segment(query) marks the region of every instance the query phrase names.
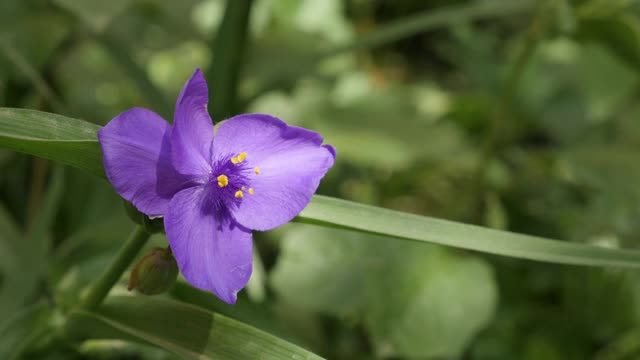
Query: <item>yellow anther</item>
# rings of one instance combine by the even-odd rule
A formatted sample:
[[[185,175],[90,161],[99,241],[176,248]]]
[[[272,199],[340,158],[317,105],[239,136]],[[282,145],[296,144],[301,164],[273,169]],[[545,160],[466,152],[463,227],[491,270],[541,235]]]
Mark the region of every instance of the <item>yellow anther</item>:
[[[245,190],[245,186],[242,186],[241,189],[242,190],[244,191]]]
[[[254,170],[254,171],[256,175],[260,175],[260,171],[259,167],[255,167]]]
[[[228,178],[227,176],[223,174],[224,175],[219,175],[217,178],[219,187],[224,187],[228,185]]]
[[[236,164],[240,162],[238,159],[239,158],[233,157],[230,159],[233,164]]]
[[[248,191],[251,196],[252,194],[253,196],[254,192],[253,188],[249,188]]]
[[[243,162],[247,157],[247,153],[245,152],[241,152],[237,157],[238,162]]]
[[[238,198],[243,198],[243,191],[239,190],[237,192],[236,190],[235,197]]]

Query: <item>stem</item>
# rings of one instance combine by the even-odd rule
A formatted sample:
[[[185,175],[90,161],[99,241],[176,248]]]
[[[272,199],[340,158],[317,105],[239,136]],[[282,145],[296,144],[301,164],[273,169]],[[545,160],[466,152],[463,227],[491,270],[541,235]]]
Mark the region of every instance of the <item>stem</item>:
[[[81,304],[81,308],[88,310],[93,309],[100,305],[111,289],[116,283],[124,272],[133,261],[140,250],[149,238],[151,234],[145,231],[142,226],[137,225],[126,242],[120,249],[112,263],[109,266],[100,276],[96,282],[91,285]]]
[[[243,61],[250,11],[253,0],[227,0],[225,13],[213,45],[213,60],[210,67],[207,71],[207,82],[211,88],[209,105],[214,123],[235,114],[237,98],[237,85]]]

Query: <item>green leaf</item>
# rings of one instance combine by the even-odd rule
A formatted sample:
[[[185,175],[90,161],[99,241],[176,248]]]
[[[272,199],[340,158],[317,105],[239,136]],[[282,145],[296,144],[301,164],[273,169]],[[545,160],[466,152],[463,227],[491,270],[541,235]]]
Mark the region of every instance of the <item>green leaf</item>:
[[[491,268],[487,262],[478,258],[456,256],[442,248],[416,247],[407,247],[405,258],[393,264],[401,269],[402,275],[397,277],[394,270],[380,273],[388,287],[378,293],[378,301],[372,311],[367,314],[365,321],[379,347],[378,352],[383,354],[389,351],[411,358],[427,357],[442,358],[460,357],[474,336],[489,323],[492,318],[497,302],[497,289]]]
[[[419,241],[512,257],[555,263],[580,265],[601,266],[640,267],[640,251],[626,250],[599,247],[561,241],[491,229],[450,221],[415,215],[323,196],[315,195],[312,201],[298,217],[298,221],[326,226],[331,226]]]
[[[491,319],[496,304],[497,290],[491,267],[484,261],[470,256],[455,255],[443,248],[415,243],[392,241],[385,237],[323,228],[295,227],[284,236],[282,254],[271,278],[275,291],[286,301],[311,310],[359,320],[371,334],[379,356],[385,357],[396,356],[415,358],[441,357],[446,358],[458,356],[467,346],[472,337]]]
[[[597,266],[640,267],[640,251],[605,248],[566,242],[496,230],[375,207],[343,200],[316,195],[299,217],[298,221],[379,234],[417,241],[432,243],[506,256],[554,263]],[[0,146],[61,162],[75,167],[95,175],[105,177],[96,133],[99,126],[79,120],[33,110],[0,108]]]
[[[176,301],[150,297],[135,297],[126,296],[109,298],[96,312],[75,311],[70,314],[67,329],[69,336],[78,339],[119,339],[151,344],[167,350],[179,356],[190,359],[280,359],[284,358],[297,359],[320,359],[316,355],[264,332],[221,315],[212,313],[200,308]]]
[[[7,108],[0,108],[0,146],[48,159],[57,161],[80,169],[95,175],[104,177],[104,171],[102,167],[102,159],[97,138],[97,132],[100,127],[91,123],[54,114],[32,110]]]

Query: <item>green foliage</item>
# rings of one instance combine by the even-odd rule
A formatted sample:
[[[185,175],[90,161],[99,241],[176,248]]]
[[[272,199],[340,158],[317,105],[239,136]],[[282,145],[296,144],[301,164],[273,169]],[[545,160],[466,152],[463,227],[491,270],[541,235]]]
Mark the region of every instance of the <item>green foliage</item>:
[[[0,112],[0,140],[4,147],[37,155],[44,158],[57,160],[62,163],[77,167],[95,175],[103,175],[102,161],[96,135],[99,127],[90,123],[53,114],[48,114],[22,109],[12,109],[2,108]]]
[[[298,216],[301,221],[332,226],[338,226],[362,231],[388,235],[406,239],[424,241],[490,253],[543,261],[583,265],[611,265],[635,267],[640,266],[640,254],[634,251],[625,251],[575,244],[494,230],[412,215],[358,204],[341,200],[315,196],[313,202]],[[95,175],[102,175],[100,160],[96,156],[98,144],[97,140],[89,140],[95,132],[96,127],[77,120],[56,115],[12,109],[0,109],[0,145],[69,164],[90,171]],[[83,148],[85,156],[69,162],[65,161],[69,153],[74,153],[79,145]],[[27,136],[30,127],[40,129],[33,135]],[[43,117],[43,126],[35,119]],[[14,121],[20,121],[20,125],[14,129]],[[50,137],[54,140],[44,140]]]
[[[77,311],[71,313],[66,327],[68,336],[82,339],[91,338],[102,338],[130,340],[149,343],[162,348],[187,359],[238,359],[255,358],[274,359],[289,358],[320,359],[317,356],[268,334],[220,315],[213,314],[200,308],[174,301],[140,297],[113,297],[96,312]]]
[[[50,230],[53,220],[61,199],[63,188],[63,174],[61,169],[57,168],[42,205],[28,232],[24,233],[14,224],[9,213],[4,209],[0,207],[0,222],[3,232],[0,236],[0,248],[2,252],[2,260],[0,264],[0,273],[2,277],[0,284],[0,317],[8,318],[23,306],[26,301],[34,295],[39,281],[43,278],[47,263],[51,246],[51,239]]]
[[[29,344],[29,340],[33,339],[33,335],[39,335],[38,333],[45,329],[50,313],[45,303],[40,302],[24,308],[17,312],[7,316],[0,327],[0,354],[3,359],[11,360],[20,358],[22,353]]]
[[[456,357],[461,354],[477,331],[485,326],[493,314],[497,298],[497,291],[490,265],[481,259],[454,254],[442,248],[414,243],[401,243],[389,238],[314,227],[296,227],[283,238],[281,259],[272,273],[272,283],[277,294],[284,300],[310,310],[333,315],[359,322],[372,336],[377,353],[382,356],[425,357]]]
[[[391,2],[263,0],[243,1],[228,9],[224,0],[12,1],[0,2],[0,358],[103,359],[244,358],[317,358],[309,350],[331,359],[388,358],[541,359],[629,360],[640,357],[640,288],[638,282],[640,223],[640,128],[639,123],[640,5],[632,0],[457,1],[409,0]],[[105,179],[96,131],[115,115],[133,106],[149,107],[171,121],[173,99],[195,66],[205,70],[212,91],[211,112],[221,118],[242,112],[263,112],[320,132],[338,151],[337,163],[320,185],[319,193],[291,226],[255,235],[254,275],[234,307],[179,280],[163,297],[144,297],[126,291],[127,272],[116,271],[109,277],[116,283],[103,307],[79,311],[86,290],[112,263],[132,227],[119,198]],[[154,234],[142,250],[167,246],[164,234]],[[52,162],[70,165],[64,171]]]

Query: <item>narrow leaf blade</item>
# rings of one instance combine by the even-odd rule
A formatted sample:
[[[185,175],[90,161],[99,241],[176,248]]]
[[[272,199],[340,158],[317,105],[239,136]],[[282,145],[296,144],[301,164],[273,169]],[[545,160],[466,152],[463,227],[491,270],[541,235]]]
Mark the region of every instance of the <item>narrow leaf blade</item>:
[[[296,220],[303,222],[336,227],[415,240],[499,255],[554,263],[596,266],[640,267],[640,251],[605,248],[576,243],[561,241],[497,230],[439,219],[415,215],[323,196],[317,195]]]
[[[101,127],[91,123],[54,114],[32,110],[8,108],[0,108],[0,146],[55,161],[81,169],[95,175],[104,176],[104,171],[102,167],[102,159],[97,138],[97,132]]]

